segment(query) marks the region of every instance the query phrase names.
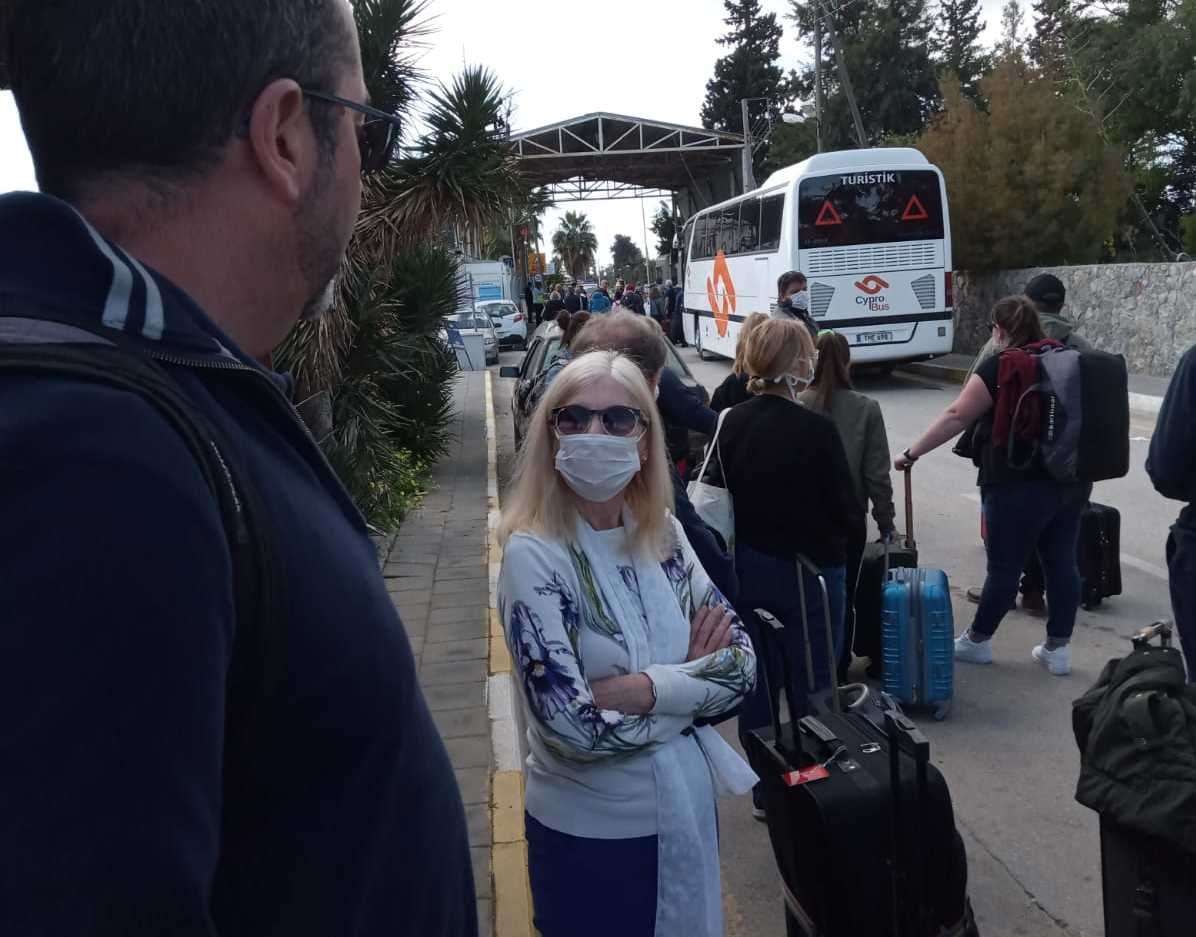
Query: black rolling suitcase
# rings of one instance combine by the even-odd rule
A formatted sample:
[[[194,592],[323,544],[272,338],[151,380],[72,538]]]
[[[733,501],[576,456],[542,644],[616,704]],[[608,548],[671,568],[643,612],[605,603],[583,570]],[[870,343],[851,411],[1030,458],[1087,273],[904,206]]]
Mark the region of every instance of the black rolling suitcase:
[[[831,690],[829,708],[793,723],[781,723],[779,699],[782,686],[791,712],[800,712],[783,654],[772,634],[783,626],[767,612],[759,609],[762,654],[776,666],[764,666],[773,727],[748,733],[746,749],[753,768],[760,777],[769,834],[782,882],[789,937],[974,937],[978,935],[967,896],[967,864],[963,844],[956,830],[949,791],[941,773],[929,763],[929,743],[896,708],[884,713],[882,728],[860,709],[843,712],[837,685]],[[815,678],[806,628],[806,670],[810,686]]]
[[[1085,609],[1094,609],[1105,598],[1122,594],[1120,559],[1120,515],[1117,509],[1092,502],[1085,507],[1081,517],[1080,532],[1077,553],[1077,560],[1082,581],[1082,604]]]
[[[1105,928],[1105,937],[1190,937],[1196,930],[1196,857],[1160,839],[1129,830],[1102,815],[1100,824],[1102,881]]]
[[[865,546],[855,596],[855,628],[850,644],[856,656],[870,658],[868,675],[878,679],[883,675],[882,625],[882,596],[889,569],[918,567],[918,550],[913,534],[912,490],[910,483],[910,473],[906,473],[906,534],[891,544],[871,543]]]

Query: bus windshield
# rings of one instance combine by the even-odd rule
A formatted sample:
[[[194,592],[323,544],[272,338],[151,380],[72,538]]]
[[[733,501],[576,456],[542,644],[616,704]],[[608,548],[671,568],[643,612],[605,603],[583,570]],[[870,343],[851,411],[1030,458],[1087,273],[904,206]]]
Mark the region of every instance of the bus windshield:
[[[941,192],[938,174],[925,170],[855,172],[805,178],[799,185],[799,243],[802,250],[828,247],[942,239],[945,235]]]

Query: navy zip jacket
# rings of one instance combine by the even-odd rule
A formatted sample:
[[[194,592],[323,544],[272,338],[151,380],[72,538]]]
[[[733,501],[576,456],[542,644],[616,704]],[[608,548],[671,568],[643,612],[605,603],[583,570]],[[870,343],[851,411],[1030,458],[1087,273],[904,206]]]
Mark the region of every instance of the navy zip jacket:
[[[1180,515],[1179,525],[1196,531],[1196,508],[1192,507],[1196,499],[1196,347],[1192,347],[1183,355],[1169,384],[1150,445],[1146,469],[1157,491],[1165,497],[1189,503]]]
[[[476,935],[476,910],[463,808],[448,758],[418,687],[411,647],[383,583],[364,522],[270,375],[241,353],[182,291],[101,237],[72,208],[47,196],[17,194],[0,197],[0,342],[20,341],[75,325],[126,339],[155,356],[230,446],[242,481],[257,491],[279,588],[273,606],[282,646],[274,649],[281,675],[278,692],[255,701],[253,722],[231,726],[238,744],[226,740],[225,707],[235,627],[230,552],[215,499],[184,442],[149,403],[130,393],[67,378],[0,375],[0,907],[0,934],[27,935],[202,935],[206,937]]]

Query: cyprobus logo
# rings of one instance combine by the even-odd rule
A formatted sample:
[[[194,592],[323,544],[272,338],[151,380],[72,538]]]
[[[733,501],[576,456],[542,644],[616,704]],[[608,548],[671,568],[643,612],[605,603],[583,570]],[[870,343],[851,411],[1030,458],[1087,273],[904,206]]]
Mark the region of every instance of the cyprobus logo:
[[[861,281],[855,283],[856,288],[870,296],[878,293],[883,289],[889,288],[890,284],[881,278],[875,275],[869,275]]]
[[[715,321],[719,337],[725,337],[728,330],[730,315],[735,311],[737,302],[736,293],[724,252],[720,250],[715,257],[712,277],[708,277],[706,282],[707,296]]]

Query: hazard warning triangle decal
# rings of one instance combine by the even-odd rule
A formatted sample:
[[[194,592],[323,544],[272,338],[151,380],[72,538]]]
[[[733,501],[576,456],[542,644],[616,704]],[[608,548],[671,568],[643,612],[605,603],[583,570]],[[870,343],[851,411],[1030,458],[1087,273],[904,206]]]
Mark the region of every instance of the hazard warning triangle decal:
[[[909,200],[901,218],[902,221],[915,221],[928,220],[929,216],[927,212],[919,199],[916,195],[912,195]]]
[[[842,220],[831,201],[827,198],[824,202],[818,214],[815,224],[817,226],[833,226],[842,224]]]

